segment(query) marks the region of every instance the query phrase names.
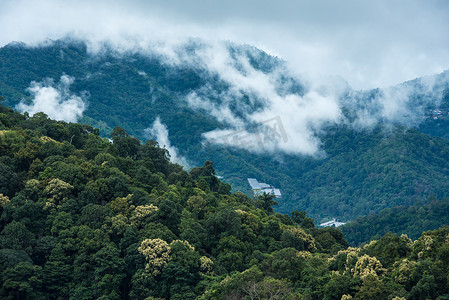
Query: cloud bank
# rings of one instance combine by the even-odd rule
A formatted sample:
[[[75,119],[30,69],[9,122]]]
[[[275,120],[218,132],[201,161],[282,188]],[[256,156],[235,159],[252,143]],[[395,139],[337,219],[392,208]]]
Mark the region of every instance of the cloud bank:
[[[341,99],[342,105],[350,110],[351,116],[347,122],[352,122],[352,126],[357,129],[362,129],[369,128],[380,123],[384,123],[401,124],[407,126],[418,126],[433,109],[439,108],[442,103],[443,98],[449,89],[449,72],[447,71],[440,74],[429,76],[425,76],[399,85],[386,88],[360,92],[358,91],[351,91],[347,97]]]
[[[59,83],[56,85],[52,79],[47,79],[42,82],[31,82],[30,87],[26,90],[34,97],[29,105],[23,99],[16,107],[16,109],[21,112],[28,112],[31,117],[38,112],[43,112],[53,119],[66,121],[67,122],[77,122],[82,115],[86,107],[86,103],[82,100],[85,95],[79,96],[72,94],[69,89],[71,84],[74,82],[75,78],[63,74],[60,79]]]
[[[241,52],[226,47],[222,45],[204,47],[197,53],[195,63],[217,76],[217,80],[228,88],[222,89],[211,86],[205,86],[188,94],[185,99],[191,108],[204,111],[228,128],[215,130],[202,135],[207,142],[245,149],[252,152],[272,152],[279,151],[292,154],[320,155],[320,141],[316,136],[325,125],[334,124],[340,121],[341,115],[338,99],[337,89],[326,89],[321,85],[302,82],[304,85],[295,90],[290,85],[290,79],[299,82],[299,78],[288,77],[291,72],[282,64],[267,72],[256,68],[251,64],[249,54],[258,55],[250,52],[258,51],[250,47]]]
[[[213,41],[226,40],[254,45],[290,62],[293,68],[310,76],[333,75],[343,76],[355,89],[385,87],[421,76],[439,73],[449,68],[449,18],[449,2],[442,0],[419,1],[382,0],[374,1],[341,0],[302,1],[280,0],[275,2],[266,0],[230,1],[185,1],[177,0],[165,1],[147,0],[107,1],[67,0],[63,2],[55,0],[3,0],[0,4],[2,34],[0,38],[0,44],[4,45],[12,41],[22,41],[36,44],[48,39],[58,39],[69,34],[76,37],[89,40],[93,48],[104,40],[112,41],[118,48],[127,49],[134,47],[147,48],[151,46],[167,53],[172,51],[174,46],[192,37]]]
[[[186,159],[178,153],[178,149],[171,145],[169,138],[169,132],[166,125],[161,122],[159,117],[157,117],[153,124],[150,128],[145,129],[145,135],[149,138],[155,139],[158,142],[159,146],[164,148],[168,150],[170,155],[170,162],[177,163],[187,168],[190,168],[190,166]]]
[[[356,91],[350,88],[345,81],[335,77],[305,78],[291,70],[287,64],[271,59],[271,67],[256,67],[251,62],[254,57],[258,58],[257,62],[263,61],[261,52],[251,47],[236,47],[223,43],[212,45],[204,45],[186,58],[176,59],[178,63],[200,66],[216,79],[216,85],[208,84],[188,94],[185,99],[191,108],[202,111],[213,117],[222,124],[221,128],[202,134],[205,142],[243,149],[253,152],[280,152],[294,154],[310,155],[319,157],[325,155],[321,147],[321,142],[318,136],[327,126],[346,124],[357,130],[369,129],[378,124],[400,124],[414,127],[423,121],[425,113],[439,106],[444,92],[449,88],[449,72],[425,77],[387,88],[365,91]]]

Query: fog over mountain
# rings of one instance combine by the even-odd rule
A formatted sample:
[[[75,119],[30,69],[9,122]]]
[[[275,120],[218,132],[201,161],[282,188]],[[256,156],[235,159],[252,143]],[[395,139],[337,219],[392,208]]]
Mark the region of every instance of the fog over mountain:
[[[12,41],[20,41],[37,44],[48,39],[57,39],[69,35],[88,40],[93,49],[107,39],[119,49],[126,50],[133,48],[146,49],[150,47],[169,56],[175,52],[176,46],[193,37],[211,42],[222,40],[251,44],[285,60],[298,72],[314,79],[319,78],[324,74],[341,76],[355,89],[384,87],[425,75],[439,73],[449,67],[448,39],[449,33],[448,19],[449,5],[447,1],[436,0],[428,1],[382,1],[362,2],[353,0],[335,1],[257,1],[151,1],[132,0],[128,1],[65,1],[45,0],[39,1],[21,0],[17,1],[5,0],[0,3],[0,10],[2,14],[0,44],[4,45]]]
[[[193,110],[215,119],[219,126],[202,134],[202,142],[216,144],[243,149],[256,153],[274,153],[299,154],[317,157],[325,156],[319,135],[326,127],[345,124],[356,130],[369,130],[380,124],[400,124],[408,126],[416,126],[422,122],[425,111],[438,107],[448,86],[448,72],[426,77],[383,89],[360,91],[353,90],[347,82],[339,77],[328,76],[319,78],[312,78],[293,69],[289,62],[270,56],[259,49],[228,42],[210,42],[198,39],[191,39],[168,50],[155,48],[150,44],[137,48],[119,49],[117,45],[106,41],[88,49],[92,60],[106,59],[106,69],[111,64],[106,57],[111,54],[117,61],[131,59],[132,55],[139,55],[147,59],[152,59],[166,66],[170,70],[168,76],[179,68],[188,70],[200,78],[200,84],[183,91],[170,90],[179,100]],[[74,81],[87,82],[98,76],[103,76],[101,71],[94,70],[93,74],[86,70],[78,78],[72,77],[69,69],[62,69],[64,74],[57,85],[53,84],[58,78],[42,78],[41,82],[31,81],[27,90],[31,99],[23,100],[15,107],[20,111],[28,111],[31,115],[40,110],[54,118],[74,122],[80,118],[89,102],[99,100],[88,96],[93,90],[82,90],[80,95],[71,94],[70,86]],[[147,115],[148,121],[155,122],[146,125],[154,129],[152,136],[146,133],[141,136],[154,138],[165,136],[162,143],[170,148],[170,137],[153,128],[164,128],[169,131],[177,128],[166,128],[162,119],[155,120],[159,116]],[[148,82],[150,86],[147,91],[154,101],[156,93],[150,83],[154,74],[148,74],[143,70],[137,70],[132,76]],[[54,59],[64,61],[64,51],[62,47]],[[43,47],[51,47],[53,43],[48,41]],[[173,158],[176,162],[177,154],[173,150]],[[67,37],[63,43],[71,43]],[[179,160],[186,166],[186,160]],[[18,43],[17,47],[27,47]]]
[[[122,54],[141,53],[158,56],[171,65],[185,65],[206,70],[217,76],[230,88],[218,95],[215,87],[205,86],[192,92],[184,98],[192,108],[209,113],[227,127],[208,132],[203,137],[206,142],[221,143],[223,135],[236,131],[246,133],[254,142],[254,132],[247,132],[249,123],[261,123],[279,116],[287,136],[282,143],[267,143],[263,151],[278,151],[316,155],[320,150],[320,142],[315,135],[326,125],[345,122],[340,109],[344,106],[356,107],[354,125],[363,128],[373,126],[380,120],[404,123],[419,122],[423,107],[410,102],[409,95],[414,94],[414,87],[385,88],[366,104],[359,107],[360,95],[347,95],[349,89],[385,87],[423,75],[439,73],[449,67],[448,40],[441,37],[448,36],[449,25],[446,17],[449,7],[446,1],[409,1],[406,5],[398,1],[380,1],[362,4],[356,1],[320,1],[316,3],[281,1],[274,4],[268,1],[223,2],[187,1],[167,1],[163,3],[156,1],[64,1],[2,1],[0,8],[2,14],[0,44],[4,45],[16,40],[34,46],[48,44],[50,40],[69,36],[87,42],[90,53],[102,53],[106,47]],[[281,58],[285,63],[269,70],[255,69],[246,53],[230,52],[227,40],[236,43],[250,44]],[[262,101],[263,109],[249,110],[237,116],[229,105],[244,94],[249,95],[251,101]],[[304,84],[303,94],[292,93],[279,85],[285,74]],[[56,105],[75,105],[76,109],[70,111],[73,116],[61,113],[59,118],[75,122],[84,109],[81,97],[75,102],[55,102]],[[36,98],[32,106],[21,104],[18,109],[33,113],[37,106],[51,116],[55,116],[42,105],[43,95],[36,90]],[[434,95],[428,98],[437,103],[443,90],[433,88],[431,79],[421,85]],[[222,102],[212,104],[210,99],[213,94]],[[39,87],[34,83],[30,83],[30,92]],[[251,151],[261,151],[260,147],[249,147]]]
[[[168,136],[169,134],[168,130],[166,125],[161,122],[158,116],[151,127],[146,129],[145,134],[149,139],[153,139],[158,142],[161,147],[165,148],[169,151],[170,157],[170,162],[177,163],[187,168],[191,168],[189,164],[186,159],[178,154],[178,149],[172,146]]]

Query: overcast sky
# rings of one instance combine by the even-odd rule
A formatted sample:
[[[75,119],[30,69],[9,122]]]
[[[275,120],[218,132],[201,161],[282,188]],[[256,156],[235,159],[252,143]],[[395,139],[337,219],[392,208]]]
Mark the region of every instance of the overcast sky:
[[[392,0],[361,1],[351,0],[296,1],[279,0],[275,1],[255,0],[208,1],[174,0],[155,1],[151,0],[102,1],[70,0],[61,1],[51,0],[0,0],[0,44],[4,45],[12,41],[34,43],[47,39],[57,39],[69,33],[76,36],[91,39],[108,39],[125,41],[129,38],[154,42],[163,41],[169,44],[191,37],[197,37],[208,40],[227,40],[254,45],[272,54],[287,60],[296,71],[314,76],[323,75],[340,75],[355,89],[383,87],[421,76],[438,73],[449,68],[449,1],[441,0],[404,1]]]

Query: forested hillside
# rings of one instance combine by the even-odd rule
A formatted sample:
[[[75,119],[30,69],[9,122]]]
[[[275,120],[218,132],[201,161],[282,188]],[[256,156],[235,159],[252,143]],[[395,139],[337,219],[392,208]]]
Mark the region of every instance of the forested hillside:
[[[291,216],[274,213],[272,207],[276,203],[268,194],[252,200],[240,192],[230,193],[231,187],[216,178],[212,162],[206,161],[202,167],[195,167],[188,173],[182,167],[169,162],[167,151],[151,140],[143,144],[117,126],[111,133],[112,142],[99,136],[98,130],[86,125],[51,120],[44,114],[22,115],[0,105],[0,299],[13,299],[255,299],[405,299],[448,298],[449,252],[449,227],[425,233],[415,243],[406,237],[389,234],[362,248],[349,248],[340,230],[333,228],[317,229],[304,212],[293,211]]]
[[[98,128],[101,137],[108,137],[114,127],[119,126],[128,133],[142,140],[149,139],[148,130],[158,118],[167,126],[169,141],[191,165],[202,165],[205,160],[214,161],[214,167],[223,180],[233,186],[233,191],[239,190],[250,196],[250,188],[246,179],[251,176],[281,189],[283,196],[275,210],[284,214],[296,210],[305,210],[311,216],[318,220],[328,217],[336,217],[345,221],[390,207],[411,205],[417,200],[426,202],[430,195],[440,198],[449,197],[448,181],[449,169],[448,155],[449,143],[445,140],[427,135],[392,122],[365,128],[348,123],[360,107],[367,110],[377,109],[375,100],[381,92],[377,90],[360,93],[347,91],[363,98],[345,111],[348,122],[328,125],[317,133],[322,151],[317,157],[279,151],[256,153],[233,147],[205,142],[203,134],[224,127],[223,123],[206,111],[194,108],[186,99],[193,92],[209,98],[212,106],[223,101],[231,87],[216,74],[200,64],[176,64],[168,62],[155,54],[140,52],[118,52],[106,47],[98,53],[89,53],[85,42],[70,40],[60,40],[33,47],[18,43],[11,44],[0,49],[0,95],[5,96],[4,105],[14,108],[19,103],[30,104],[33,100],[32,88],[53,87],[61,92],[85,98],[85,109],[79,121]],[[252,69],[265,74],[278,73],[283,61],[249,46],[227,45],[237,69],[243,57],[247,59]],[[286,74],[278,76],[274,84],[279,95],[303,95],[307,90],[307,84]],[[236,98],[231,98],[229,106],[236,115],[257,111],[264,101],[243,91]],[[423,124],[422,130],[437,135],[443,131],[436,125],[445,122],[443,117],[436,121],[430,118]],[[417,105],[421,108],[428,94],[417,94],[410,106]],[[192,43],[186,50],[189,55],[202,48],[201,44]],[[442,89],[447,83],[442,75],[439,79]],[[63,85],[69,78],[74,79],[69,86]],[[415,81],[408,86],[420,86]]]
[[[359,218],[339,228],[343,231],[346,238],[351,245],[358,245],[361,243],[368,242],[372,239],[376,239],[385,234],[391,232],[398,234],[406,234],[413,239],[417,239],[424,231],[433,230],[449,224],[449,198],[438,200],[433,198],[429,203],[424,205],[420,203],[416,203],[412,206],[407,207],[403,206],[385,209],[377,213],[373,213]]]

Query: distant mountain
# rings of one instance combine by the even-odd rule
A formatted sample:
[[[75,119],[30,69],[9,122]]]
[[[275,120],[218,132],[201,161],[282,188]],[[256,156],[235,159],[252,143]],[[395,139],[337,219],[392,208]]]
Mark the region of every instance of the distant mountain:
[[[410,87],[406,94],[398,92],[405,90],[393,87],[387,96],[385,90],[354,91],[342,82],[337,87],[342,114],[333,119],[312,110],[313,116],[322,123],[315,127],[314,119],[306,123],[304,130],[311,133],[303,143],[314,142],[321,149],[315,156],[293,151],[253,151],[205,140],[205,134],[213,132],[231,132],[231,140],[235,131],[229,131],[230,123],[240,121],[247,123],[247,133],[253,133],[257,125],[248,115],[262,114],[267,106],[267,99],[251,90],[243,88],[235,89],[241,83],[223,79],[227,72],[237,72],[244,81],[254,72],[252,79],[268,74],[277,96],[287,100],[294,96],[301,99],[311,91],[310,82],[285,72],[285,62],[252,47],[226,44],[225,49],[231,60],[225,64],[226,70],[212,69],[202,63],[201,58],[207,52],[199,41],[185,46],[177,59],[188,63],[173,61],[156,53],[141,51],[117,51],[106,45],[99,52],[91,53],[84,42],[69,40],[47,42],[44,46],[32,47],[17,43],[0,48],[0,95],[5,96],[4,105],[15,107],[20,103],[31,106],[43,88],[54,87],[69,100],[83,99],[86,106],[79,121],[98,128],[103,136],[108,136],[115,126],[123,127],[126,131],[142,140],[156,137],[155,121],[160,120],[162,129],[168,130],[167,143],[178,149],[178,156],[183,157],[193,165],[202,165],[205,160],[213,161],[218,174],[236,189],[251,194],[246,178],[252,177],[280,188],[283,195],[276,210],[288,213],[296,209],[305,210],[314,218],[337,217],[346,220],[398,205],[412,205],[416,200],[425,201],[432,195],[441,198],[449,196],[448,182],[449,170],[449,141],[430,136],[408,127],[419,125],[427,113],[441,105],[440,100],[434,97],[435,83],[430,91],[421,79],[403,85]],[[443,131],[439,132],[436,120],[429,118],[420,127],[424,132],[445,136]],[[396,114],[387,109],[394,99],[403,100],[403,111]],[[447,89],[447,73],[434,77],[440,81],[439,91]],[[301,142],[290,137],[289,141],[301,146]],[[409,99],[412,94],[414,100],[406,102],[399,96]],[[289,125],[284,122],[274,126]],[[228,138],[222,134],[219,139]]]

